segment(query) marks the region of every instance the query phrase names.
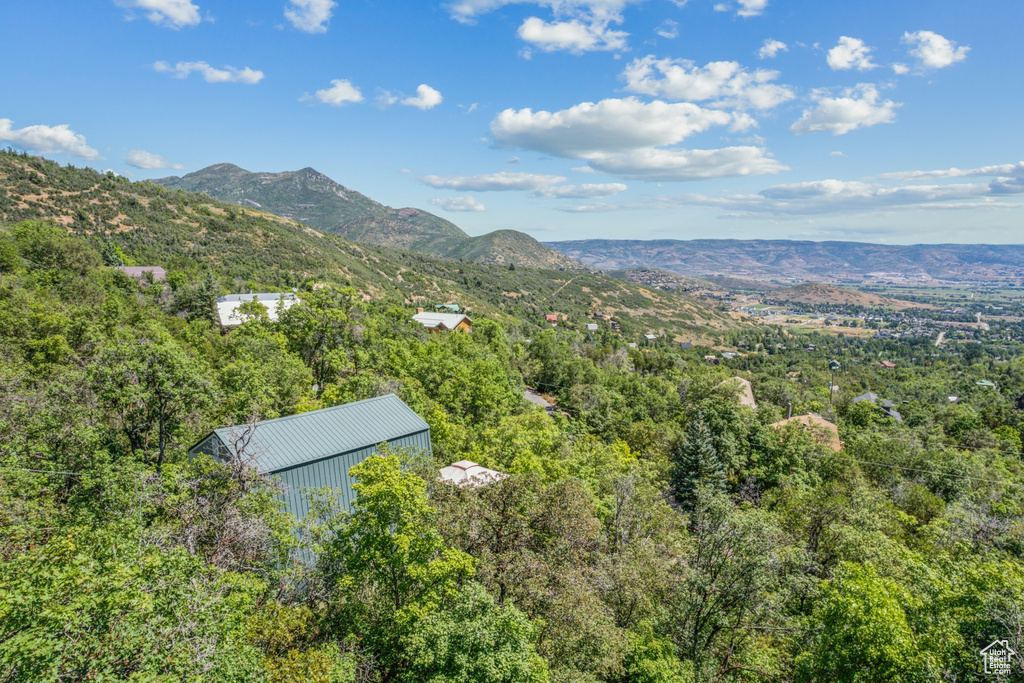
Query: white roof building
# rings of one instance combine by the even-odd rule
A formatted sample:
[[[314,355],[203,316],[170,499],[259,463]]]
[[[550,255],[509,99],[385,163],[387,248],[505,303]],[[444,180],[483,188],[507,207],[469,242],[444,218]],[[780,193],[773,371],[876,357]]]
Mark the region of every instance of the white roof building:
[[[598,329],[598,324],[594,323],[587,323],[586,327],[588,331],[597,331]]]
[[[422,311],[415,314],[412,319],[430,330],[455,330],[464,320],[467,326],[471,324],[471,319],[467,316],[463,314],[451,313],[425,312]]]
[[[508,476],[503,473],[483,467],[471,461],[462,460],[440,470],[440,480],[460,486],[471,486],[475,487],[482,486],[504,479]]]
[[[232,327],[242,325],[248,319],[237,310],[242,303],[257,301],[266,307],[268,319],[275,322],[278,318],[278,312],[286,310],[300,301],[297,295],[292,292],[281,292],[279,293],[261,293],[233,294],[221,297],[217,301],[217,310],[220,323],[223,327]]]

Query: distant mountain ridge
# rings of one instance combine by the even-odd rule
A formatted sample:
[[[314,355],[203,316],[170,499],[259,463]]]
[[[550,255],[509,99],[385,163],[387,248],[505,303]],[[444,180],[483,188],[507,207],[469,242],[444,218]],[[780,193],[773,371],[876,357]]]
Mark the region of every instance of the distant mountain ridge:
[[[958,245],[954,244],[886,245],[852,242],[822,242],[779,240],[594,240],[547,242],[547,246],[585,264],[609,271],[635,267],[660,268],[695,277],[721,275],[759,280],[808,281],[839,283],[966,281],[1015,283],[1024,281],[1024,245]]]
[[[356,242],[417,251],[448,258],[464,258],[487,263],[514,263],[519,266],[576,269],[579,264],[543,245],[527,235],[513,231],[500,231],[472,238],[453,223],[428,212],[413,208],[393,209],[340,184],[312,168],[277,173],[251,172],[229,163],[220,163],[180,177],[174,176],[151,181],[165,187],[203,193],[220,200],[265,211]]]

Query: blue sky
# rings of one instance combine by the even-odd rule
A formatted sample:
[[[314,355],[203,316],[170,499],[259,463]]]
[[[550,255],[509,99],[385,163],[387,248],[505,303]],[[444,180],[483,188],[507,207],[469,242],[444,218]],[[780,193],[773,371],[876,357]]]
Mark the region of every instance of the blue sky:
[[[1018,0],[884,0],[533,0],[382,1],[378,0],[95,0],[88,2],[43,1],[0,4],[0,25],[7,27],[0,49],[0,144],[141,179],[181,174],[223,161],[254,171],[284,171],[310,166],[387,205],[419,207],[444,216],[474,235],[500,228],[520,229],[540,239],[789,238],[892,242],[1024,242],[1024,71],[1024,5]]]

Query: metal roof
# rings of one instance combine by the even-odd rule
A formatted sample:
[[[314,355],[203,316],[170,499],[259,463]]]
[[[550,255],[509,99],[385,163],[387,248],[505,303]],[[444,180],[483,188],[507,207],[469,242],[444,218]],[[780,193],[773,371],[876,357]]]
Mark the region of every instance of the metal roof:
[[[429,425],[393,393],[388,395],[276,419],[259,422],[248,446],[262,472],[272,473],[310,462],[376,445],[382,442],[429,430]],[[233,442],[245,428],[245,425],[218,429],[213,432],[233,456]]]
[[[463,314],[449,313],[438,313],[423,312],[415,314],[412,319],[417,322],[428,328],[434,328],[443,327],[447,329],[454,329],[464,320],[471,324],[469,317]]]
[[[122,266],[117,269],[130,276],[139,278],[143,277],[145,272],[151,272],[154,280],[158,281],[166,279],[166,272],[162,267],[156,266]]]
[[[268,293],[252,293],[230,294],[218,298],[218,302],[224,302],[273,301],[275,302],[283,298],[286,300],[297,300],[298,298],[296,294],[292,292],[272,292]]]
[[[231,294],[218,298],[217,307],[220,324],[226,328],[243,324],[248,317],[236,313],[243,302],[249,302],[256,301],[264,305],[267,311],[267,318],[272,321],[277,321],[279,309],[286,310],[300,301],[296,294],[289,292],[282,292],[278,293],[265,293]]]

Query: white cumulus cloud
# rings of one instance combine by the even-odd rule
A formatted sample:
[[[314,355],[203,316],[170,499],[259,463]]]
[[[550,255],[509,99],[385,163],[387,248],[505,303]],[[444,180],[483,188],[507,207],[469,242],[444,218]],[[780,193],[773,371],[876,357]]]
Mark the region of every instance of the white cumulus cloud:
[[[565,182],[568,178],[558,175],[536,174],[525,172],[500,172],[491,174],[481,174],[469,176],[448,176],[428,175],[421,178],[423,182],[431,187],[475,192],[523,190],[530,191]]]
[[[684,195],[674,199],[679,204],[708,206],[755,215],[771,214],[779,216],[794,216],[836,213],[863,212],[921,207],[942,208],[970,208],[1008,206],[1000,198],[1009,194],[1018,195],[1024,194],[1024,184],[1009,188],[999,182],[935,185],[887,185],[857,181],[823,180],[772,186],[754,195],[711,196],[707,195]]]
[[[917,59],[922,67],[930,69],[944,68],[966,59],[971,47],[965,46],[956,47],[956,43],[934,32],[924,30],[915,32],[906,32],[901,41],[912,47],[908,52]]]
[[[199,72],[207,83],[213,83],[236,82],[246,84],[256,84],[264,78],[264,73],[259,70],[255,70],[248,67],[238,68],[231,66],[225,66],[219,69],[213,67],[204,61],[178,62],[172,66],[165,61],[157,61],[152,67],[159,72],[169,73],[175,78],[185,79],[193,72]]]
[[[476,18],[510,4],[532,4],[542,7],[547,7],[559,16],[576,15],[587,15],[600,19],[610,19],[620,17],[625,7],[631,4],[640,4],[646,0],[458,0],[446,5],[452,18],[463,23],[474,23]]]
[[[608,174],[626,178],[657,181],[684,181],[778,173],[788,168],[768,155],[763,148],[751,146],[737,146],[717,149],[678,149],[644,148],[622,153],[598,153],[590,155],[586,158],[590,166],[597,170]]]
[[[499,113],[491,124],[491,135],[500,147],[530,149],[561,157],[582,157],[597,152],[621,152],[643,147],[660,146],[675,144],[696,133],[703,132],[714,126],[740,125],[747,128],[752,123],[738,115],[718,110],[704,108],[689,102],[671,103],[658,100],[646,103],[632,96],[621,99],[607,99],[596,103],[586,102],[557,112],[507,109]]]
[[[768,4],[768,0],[737,0],[735,5],[725,2],[716,3],[713,7],[714,10],[720,12],[726,12],[735,10],[736,15],[745,18],[754,17],[763,14]]]
[[[604,184],[558,185],[551,186],[536,190],[533,195],[537,197],[550,198],[601,198],[615,195],[628,189],[624,183],[606,183]]]
[[[722,106],[740,108],[769,109],[796,97],[790,88],[771,83],[779,77],[779,71],[760,69],[750,72],[735,61],[711,62],[703,66],[697,66],[693,61],[677,59],[658,59],[652,56],[634,59],[624,70],[622,77],[626,82],[626,90],[641,94],[666,97],[674,100],[697,101],[709,101],[711,106]]]
[[[790,127],[790,131],[795,134],[825,132],[840,136],[856,129],[892,122],[895,117],[895,110],[901,105],[889,100],[881,100],[876,86],[872,84],[858,84],[855,88],[846,89],[840,97],[830,97],[826,91],[816,91],[815,98],[817,103],[815,107],[804,111],[802,117]]]
[[[66,123],[54,126],[34,125],[14,130],[12,120],[0,117],[0,141],[25,150],[42,154],[68,154],[87,160],[99,160],[103,158],[97,150],[87,145],[85,137],[71,130]]]
[[[171,163],[160,155],[141,150],[131,150],[124,159],[127,164],[136,168],[147,170],[164,169],[183,169],[184,165]]]
[[[354,103],[363,101],[363,96],[358,88],[345,79],[333,79],[329,88],[318,90],[315,93],[315,99],[323,103],[335,106],[342,106],[350,102]],[[307,95],[300,99],[305,101],[312,99]]]
[[[469,24],[475,23],[477,17],[509,4],[531,4],[549,9],[552,14],[551,20],[533,16],[527,18],[518,28],[518,36],[533,47],[546,51],[566,50],[575,54],[596,50],[619,50],[627,48],[626,41],[628,33],[610,28],[614,24],[621,24],[624,20],[623,11],[628,5],[641,3],[646,0],[460,0],[447,6],[452,17],[458,21]],[[528,58],[530,53],[527,49],[523,54]]]
[[[628,33],[608,28],[607,22],[596,21],[587,22],[576,19],[561,21],[548,22],[536,17],[528,17],[517,31],[520,39],[546,52],[562,50],[577,54],[587,51],[614,50],[625,50]]]
[[[630,97],[580,104],[558,112],[508,109],[498,114],[491,124],[491,135],[499,147],[529,149],[559,157],[585,160],[591,169],[626,178],[665,180],[683,180],[777,172],[786,168],[759,147],[750,146],[708,150],[692,150],[673,147],[692,134],[703,132],[715,126],[729,126],[731,130],[743,130],[757,123],[747,115],[704,108],[692,103],[669,103],[658,100],[648,103]]]
[[[426,84],[420,84],[417,89],[417,95],[403,99],[401,105],[417,107],[422,110],[430,109],[436,106],[442,102],[443,98],[440,92]]]
[[[431,204],[439,207],[446,211],[453,212],[481,212],[486,210],[485,205],[472,196],[461,196],[457,197],[435,198],[430,200]]]
[[[289,0],[283,14],[296,29],[309,33],[323,33],[327,31],[327,23],[330,19],[337,3],[333,0]]]
[[[768,59],[775,58],[779,52],[787,52],[788,48],[787,43],[770,38],[765,40],[758,52],[758,57],[761,59]]]
[[[140,10],[146,18],[155,24],[175,29],[198,25],[201,21],[199,7],[188,0],[116,0],[116,5],[129,10],[128,19],[133,17],[131,10]]]
[[[667,39],[674,39],[678,37],[678,23],[675,21],[670,19],[666,19],[655,29],[655,33],[660,36]]]
[[[878,178],[887,179],[909,180],[941,178],[985,177],[1014,178],[1024,179],[1024,161],[1013,164],[992,165],[970,169],[963,169],[955,168],[925,171],[916,170],[883,174]]]
[[[1024,162],[1019,162],[1015,164],[1001,164],[964,169],[958,168],[950,168],[933,171],[905,171],[884,174],[878,177],[885,180],[928,180],[936,178],[993,178],[988,184],[988,194],[993,197],[1012,195],[1024,195]]]
[[[875,68],[879,66],[871,61],[871,54],[872,48],[866,46],[863,40],[846,36],[842,36],[836,46],[827,52],[827,64],[834,70],[845,70],[856,69],[862,71]]]

